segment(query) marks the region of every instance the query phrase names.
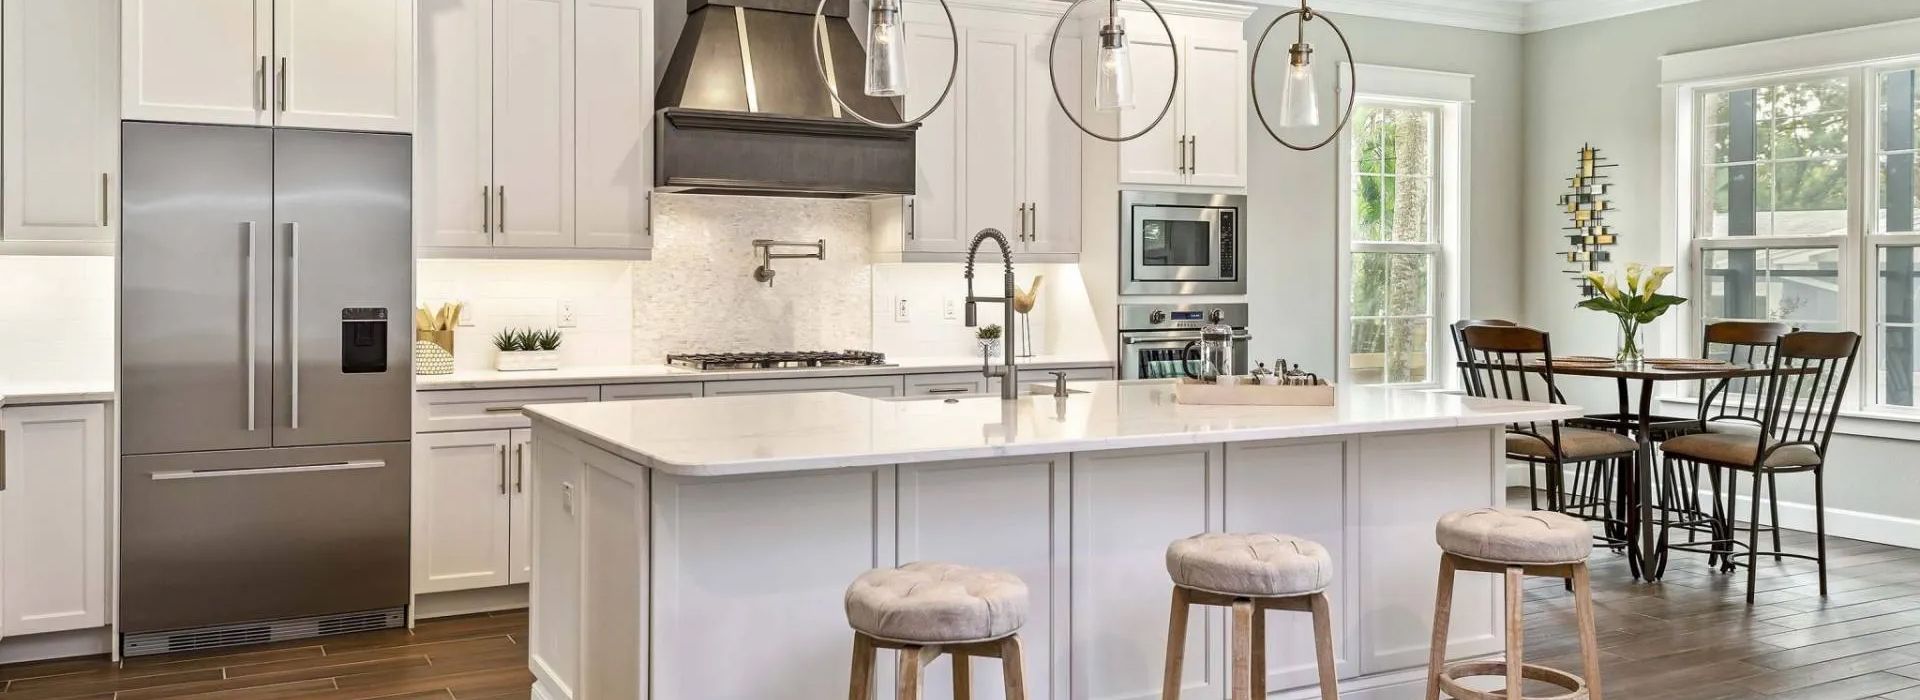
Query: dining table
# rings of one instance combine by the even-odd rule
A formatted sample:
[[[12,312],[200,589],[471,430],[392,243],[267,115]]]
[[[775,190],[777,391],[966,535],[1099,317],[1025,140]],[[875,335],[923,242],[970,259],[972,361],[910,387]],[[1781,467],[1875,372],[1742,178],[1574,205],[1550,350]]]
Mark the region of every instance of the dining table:
[[[1615,380],[1619,405],[1618,413],[1588,416],[1584,422],[1631,432],[1638,445],[1632,469],[1622,470],[1618,490],[1624,522],[1618,538],[1626,541],[1626,551],[1634,577],[1651,583],[1660,579],[1664,569],[1664,559],[1658,542],[1660,523],[1655,517],[1654,486],[1655,428],[1678,428],[1688,425],[1700,426],[1700,418],[1657,417],[1652,408],[1657,384],[1677,382],[1722,382],[1744,378],[1765,378],[1777,370],[1771,365],[1691,360],[1694,364],[1667,364],[1663,361],[1619,362],[1579,362],[1556,358],[1551,365],[1538,361],[1526,364],[1524,370],[1543,374],[1550,370],[1555,377],[1589,377]],[[1629,390],[1638,384],[1637,404]]]

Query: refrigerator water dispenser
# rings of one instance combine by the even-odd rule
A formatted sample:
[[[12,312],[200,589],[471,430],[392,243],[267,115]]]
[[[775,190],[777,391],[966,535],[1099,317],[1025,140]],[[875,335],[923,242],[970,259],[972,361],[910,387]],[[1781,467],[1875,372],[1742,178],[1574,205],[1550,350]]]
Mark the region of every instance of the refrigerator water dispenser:
[[[388,343],[388,309],[357,307],[342,309],[342,323],[341,372],[346,373],[382,373],[387,371]]]

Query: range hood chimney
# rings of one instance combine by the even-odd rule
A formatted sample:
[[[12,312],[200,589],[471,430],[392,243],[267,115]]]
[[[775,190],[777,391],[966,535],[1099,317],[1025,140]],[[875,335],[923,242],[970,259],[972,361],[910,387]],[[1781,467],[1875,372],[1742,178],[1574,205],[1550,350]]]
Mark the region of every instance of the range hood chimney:
[[[866,125],[834,103],[822,83],[812,47],[815,0],[686,0],[688,18],[657,93],[655,187],[666,192],[835,198],[914,194],[914,128],[890,129]],[[827,0],[821,53],[829,62],[829,73],[845,103],[876,121],[898,122],[902,115],[892,100],[864,95],[864,52],[848,21],[848,0]]]

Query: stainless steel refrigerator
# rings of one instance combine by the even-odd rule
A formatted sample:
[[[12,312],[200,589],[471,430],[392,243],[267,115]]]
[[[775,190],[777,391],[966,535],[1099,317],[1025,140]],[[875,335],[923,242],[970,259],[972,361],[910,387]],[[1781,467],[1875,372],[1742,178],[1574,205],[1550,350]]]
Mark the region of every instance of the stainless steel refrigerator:
[[[402,135],[136,122],[123,124],[123,210],[120,283],[121,644],[129,656],[401,625],[409,595],[409,471],[411,344],[410,137]]]

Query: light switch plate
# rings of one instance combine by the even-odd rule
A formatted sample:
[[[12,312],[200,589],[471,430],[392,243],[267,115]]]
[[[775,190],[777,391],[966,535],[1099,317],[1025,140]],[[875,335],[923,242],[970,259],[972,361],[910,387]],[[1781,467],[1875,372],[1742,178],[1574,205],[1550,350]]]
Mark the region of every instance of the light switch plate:
[[[901,297],[894,300],[894,321],[897,323],[907,323],[910,321],[909,302],[907,298]]]
[[[574,302],[569,299],[563,299],[558,301],[557,306],[557,326],[561,328],[569,328],[576,327],[577,323],[577,317]]]
[[[958,308],[959,302],[955,297],[948,296],[943,299],[942,312],[942,318],[945,320],[955,320],[959,318]]]

